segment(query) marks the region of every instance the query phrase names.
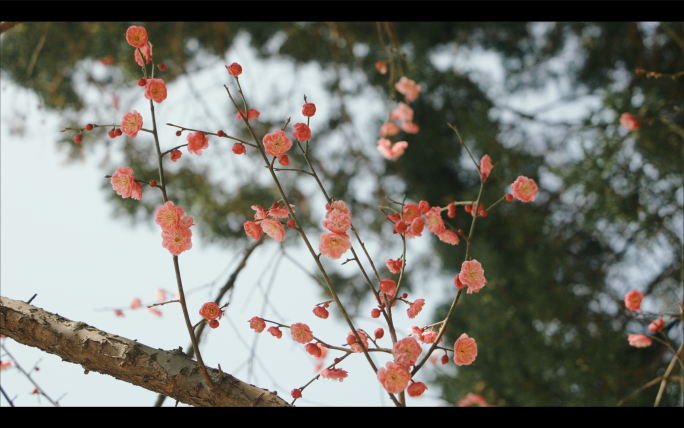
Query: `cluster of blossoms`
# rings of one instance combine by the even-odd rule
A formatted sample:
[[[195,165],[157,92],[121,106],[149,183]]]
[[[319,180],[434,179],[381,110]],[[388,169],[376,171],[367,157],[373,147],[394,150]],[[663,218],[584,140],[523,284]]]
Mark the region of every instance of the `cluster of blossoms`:
[[[119,166],[111,178],[111,183],[114,190],[123,198],[127,198],[132,197],[133,199],[140,200],[142,196],[142,189],[139,183],[136,180],[132,168]]]
[[[413,122],[414,112],[412,108],[403,102],[399,102],[398,105],[390,114],[391,119],[399,123],[399,126],[393,122],[387,122],[382,125],[380,129],[377,150],[386,158],[390,160],[395,160],[403,154],[408,146],[407,141],[400,141],[393,144],[388,138],[399,134],[400,130],[410,134],[415,134],[419,132],[419,126]],[[408,102],[414,101],[418,97],[421,87],[411,80],[404,76],[394,85],[399,93],[403,94]],[[376,63],[376,68],[383,74],[386,72],[387,66],[382,60]]]
[[[394,223],[393,233],[403,233],[406,238],[413,238],[421,236],[425,226],[427,225],[428,232],[435,234],[441,241],[452,245],[456,245],[460,242],[457,234],[447,229],[441,216],[441,207],[432,207],[425,201],[421,201],[418,205],[411,203],[405,205],[402,210],[402,215],[396,214],[389,214],[388,219]]]
[[[344,201],[339,200],[326,205],[326,214],[325,219],[322,223],[325,228],[331,232],[320,234],[320,240],[319,249],[320,253],[334,260],[338,259],[352,246],[350,238],[346,232],[351,227],[352,215]]]
[[[263,232],[278,242],[284,241],[285,232],[282,223],[277,219],[286,218],[290,215],[286,206],[281,207],[280,202],[275,202],[267,212],[262,206],[255,205],[251,208],[255,210],[254,221],[246,221],[243,226],[245,231],[252,239],[257,240],[261,238]],[[294,220],[290,219],[287,223],[289,227],[294,227]],[[289,205],[294,213],[294,205]]]
[[[641,310],[641,304],[645,296],[645,295],[637,290],[632,290],[626,294],[624,300],[626,308],[631,311],[635,312]],[[649,347],[652,343],[652,339],[648,336],[641,334],[630,334],[628,338],[629,345],[635,347],[640,348]],[[661,317],[651,322],[648,327],[648,330],[652,333],[656,334],[663,331],[665,327],[665,322]]]
[[[214,302],[206,302],[200,309],[199,314],[208,321],[210,328],[217,328],[219,325],[219,320],[223,317],[224,311]]]
[[[192,248],[192,241],[191,243],[192,233],[190,227],[194,225],[194,221],[192,217],[186,215],[185,210],[181,207],[176,207],[172,201],[167,201],[165,204],[157,208],[155,216],[155,221],[162,229],[163,247],[169,250],[170,253],[176,256]]]

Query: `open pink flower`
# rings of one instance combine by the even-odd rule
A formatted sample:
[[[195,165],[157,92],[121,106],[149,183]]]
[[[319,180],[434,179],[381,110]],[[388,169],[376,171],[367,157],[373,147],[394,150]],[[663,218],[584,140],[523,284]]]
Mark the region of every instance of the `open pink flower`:
[[[382,279],[380,285],[380,289],[381,293],[380,294],[384,293],[388,295],[388,299],[392,299],[396,293],[397,291],[396,282],[391,279]]]
[[[315,344],[314,343],[310,343],[305,346],[306,353],[307,352],[311,355],[317,358],[321,356],[321,351],[319,347]]]
[[[344,253],[350,249],[352,245],[349,236],[345,233],[324,233],[320,235],[319,251],[333,260],[339,259]]]
[[[457,407],[470,407],[476,404],[481,407],[486,407],[486,400],[481,395],[477,394],[469,393],[466,397],[462,399],[457,402]]]
[[[427,387],[424,383],[420,382],[414,382],[407,388],[407,392],[410,398],[411,397],[418,397],[422,395],[428,388]]]
[[[140,130],[142,129],[143,121],[142,117],[135,109],[132,113],[127,113],[124,115],[120,125],[122,132],[131,138],[135,138]]]
[[[350,228],[351,224],[351,218],[349,215],[341,213],[333,213],[325,219],[322,223],[323,227],[334,233],[344,233]]]
[[[494,166],[493,167],[492,161],[489,155],[485,154],[481,159],[480,164],[480,171],[484,176],[488,177],[492,170]]]
[[[204,318],[208,320],[221,319],[223,314],[223,312],[215,302],[208,302],[204,304],[200,309],[199,314]]]
[[[135,49],[134,55],[134,59],[141,68],[144,65],[140,56],[140,50],[142,50],[144,58],[145,58],[145,63],[147,64],[150,62],[151,50],[150,46],[146,43],[145,46],[139,49]]]
[[[459,239],[457,234],[452,231],[448,230],[445,229],[444,231],[438,234],[438,238],[443,242],[448,243],[446,244],[456,245],[459,243]]]
[[[140,26],[130,26],[126,32],[126,38],[129,44],[134,47],[139,48],[143,48],[147,43],[148,39],[148,35],[144,27]]]
[[[428,202],[423,200],[419,202],[418,206],[421,213],[425,214],[429,212],[431,208]],[[440,207],[435,207],[438,208]]]
[[[167,89],[163,79],[155,78],[151,78],[146,81],[145,86],[146,90],[144,95],[146,99],[150,99],[157,103],[160,103],[167,98]]]
[[[454,360],[457,365],[469,365],[473,363],[477,355],[477,347],[476,343],[474,339],[468,337],[467,333],[463,333],[457,340],[454,345]]]
[[[352,331],[348,333],[347,341],[351,346],[352,352],[359,353],[363,352],[361,345],[356,341],[356,337],[354,335]],[[357,330],[357,332],[362,342],[365,349],[368,349],[368,337],[364,332]]]
[[[659,318],[651,323],[648,327],[649,330],[654,333],[665,330],[664,329],[664,325],[665,325],[663,320]]]
[[[399,81],[394,85],[398,92],[399,92],[405,96],[406,100],[410,102],[415,100],[418,96],[421,90],[421,86],[416,84],[415,81],[409,79],[404,76],[402,76]]]
[[[487,282],[484,276],[484,271],[480,263],[475,260],[463,262],[461,272],[459,275],[460,282],[467,285],[472,292],[478,292]]]
[[[394,145],[388,140],[382,137],[378,142],[377,150],[386,158],[390,160],[395,160],[403,154],[408,145],[408,143],[404,141],[398,142]]]
[[[257,212],[255,212],[255,220],[259,220],[267,218],[268,212],[262,207],[258,205],[254,205],[250,207]]]
[[[242,67],[237,63],[232,63],[231,65],[227,67],[228,72],[233,76],[238,76],[243,73],[242,72]]]
[[[311,130],[306,124],[302,123],[298,123],[294,125],[293,135],[298,141],[303,142],[309,140],[311,137]]]
[[[334,368],[336,369],[324,369],[320,374],[322,378],[334,380],[338,380],[342,383],[343,379],[348,377],[348,372],[342,369],[338,369]]]
[[[403,102],[399,102],[398,107],[394,109],[391,113],[391,119],[397,121],[405,121],[409,122],[413,121],[414,113],[413,109]]]
[[[142,195],[142,188],[135,180],[133,170],[129,167],[124,167],[122,166],[117,168],[110,181],[114,190],[124,198],[132,197],[133,199],[140,200]]]
[[[265,321],[259,317],[255,316],[248,321],[250,325],[251,330],[253,328],[256,333],[260,333],[265,329],[266,325]]]
[[[403,264],[401,258],[400,258],[396,260],[394,260],[390,259],[386,260],[386,265],[388,269],[391,273],[396,274],[400,273]]]
[[[390,361],[386,363],[386,368],[380,368],[377,373],[377,378],[386,390],[388,392],[393,394],[395,393],[399,393],[405,390],[411,377],[410,373],[400,365]]]
[[[276,130],[275,132],[270,134],[266,134],[263,138],[263,142],[264,146],[266,152],[271,155],[276,157],[280,157],[284,155],[293,145],[292,141],[288,138],[285,132],[281,130]]]
[[[290,329],[293,340],[298,343],[305,344],[311,342],[314,338],[312,333],[310,329],[306,324],[300,323],[296,323],[291,325]]]
[[[404,367],[408,370],[409,367],[415,365],[419,357],[422,352],[422,349],[414,337],[410,337],[397,341],[394,345],[393,350],[395,361],[400,364],[399,358],[403,355],[406,359],[407,367]]]
[[[240,110],[236,115],[237,118],[242,120],[246,115],[248,120],[259,118],[260,114],[260,112],[255,109],[249,109],[248,113],[247,114],[244,110]]]
[[[192,154],[202,155],[202,150],[208,148],[209,145],[208,138],[210,138],[200,131],[196,131],[196,132],[188,134],[186,138],[188,142],[188,152]]]
[[[407,313],[410,319],[414,318],[421,312],[423,307],[425,303],[425,299],[418,299],[408,308]]]
[[[623,113],[620,118],[620,124],[624,127],[629,131],[633,131],[640,128],[640,124],[634,116],[630,113]]]
[[[437,235],[445,231],[445,225],[443,220],[441,216],[441,207],[434,207],[425,213],[425,217],[428,229],[428,231]]]
[[[645,295],[637,290],[633,290],[626,294],[624,299],[627,310],[628,309],[631,311],[635,311],[639,310],[642,301]]]
[[[281,221],[270,219],[265,219],[261,221],[261,227],[264,232],[273,239],[277,242],[283,242],[285,234]]]
[[[331,206],[326,203],[326,219],[332,215],[336,213],[342,213],[347,215],[351,217],[352,215],[350,211],[346,206],[345,202],[341,200],[336,200],[338,201],[333,201]]]
[[[282,206],[283,207],[277,206],[279,207],[272,208],[269,210],[267,214],[272,217],[277,218],[286,218],[289,216],[289,212],[287,208],[288,207]],[[292,204],[290,204],[290,208],[291,208],[293,213],[296,212],[294,208],[296,206]]]
[[[523,176],[519,176],[516,180],[512,185],[512,193],[514,197],[524,202],[529,202],[534,201],[535,197],[538,193],[538,189],[537,185],[533,180]]]
[[[428,344],[434,343],[438,335],[438,332],[432,331],[426,331],[421,334],[420,339],[421,342]],[[443,337],[442,340],[440,341],[443,341]]]
[[[192,236],[192,231],[189,229],[185,229],[177,228],[179,229],[164,230],[162,233],[163,240],[162,245],[164,248],[168,249],[171,254],[176,256],[192,248],[192,244],[191,240]]]
[[[131,302],[131,309],[136,309],[140,307],[141,306],[141,302],[139,298],[134,298]]]
[[[418,125],[412,122],[405,122],[401,124],[401,129],[405,132],[411,134],[416,134],[419,132],[420,128]]]
[[[178,150],[173,150],[170,154],[171,160],[174,162],[181,158],[182,154],[183,153]]]
[[[424,229],[425,222],[422,217],[419,217],[414,219],[411,223],[411,229],[406,232],[405,237],[408,238],[413,238],[422,236],[422,233]]]
[[[171,230],[179,228],[183,229],[187,229],[194,225],[194,219],[191,217],[186,215],[184,209],[181,207],[176,207],[172,201],[167,201],[165,204],[157,208],[155,215],[155,222],[161,226],[162,230]]]
[[[629,335],[628,339],[629,343],[629,345],[634,347],[641,348],[647,347],[651,345],[652,343],[652,339],[644,335]]]
[[[389,136],[393,136],[397,135],[400,131],[399,127],[395,124],[391,122],[382,125],[380,129],[379,134],[381,137],[385,138]]]
[[[252,221],[246,221],[243,226],[245,231],[252,239],[257,240],[261,238],[262,234],[262,230],[260,226],[256,223]]]
[[[407,223],[411,223],[415,219],[421,217],[421,212],[418,205],[412,203],[408,203],[403,208],[403,220]]]
[[[307,117],[312,117],[315,115],[316,109],[315,105],[312,103],[305,103],[303,107],[302,114]]]
[[[267,331],[275,337],[279,339],[282,337],[282,332],[279,328],[275,326],[270,326]]]

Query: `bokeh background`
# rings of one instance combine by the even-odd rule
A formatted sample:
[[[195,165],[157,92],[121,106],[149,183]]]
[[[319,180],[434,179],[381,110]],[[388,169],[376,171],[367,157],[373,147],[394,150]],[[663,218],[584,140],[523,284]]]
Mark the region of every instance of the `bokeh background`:
[[[488,403],[506,406],[611,406],[663,372],[673,353],[658,341],[645,350],[628,346],[627,335],[646,332],[647,322],[624,309],[623,295],[634,288],[646,294],[643,310],[655,314],[679,312],[682,298],[683,181],[684,33],[679,23],[23,23],[1,34],[1,295],[25,301],[37,292],[33,305],[154,347],[170,349],[189,345],[180,307],[162,306],[162,316],[128,308],[134,296],[152,305],[159,287],[171,298],[176,287],[171,257],[163,247],[151,214],[162,201],[158,190],[144,187],[142,200],[120,199],[104,176],[122,165],[132,167],[139,179],[157,178],[153,138],[148,134],[110,139],[102,129],[86,132],[80,145],[63,129],[93,123],[118,123],[125,112],[137,110],[150,128],[149,106],[136,82],[141,74],[123,34],[130,25],[144,25],[153,44],[155,60],[168,68],[156,74],[167,82],[169,97],[155,109],[163,150],[185,143],[167,123],[246,137],[222,84],[235,85],[223,66],[237,61],[243,68],[241,83],[251,106],[262,112],[254,126],[261,136],[280,127],[288,117],[300,123],[304,93],[318,108],[312,120],[312,157],[329,193],[351,205],[355,224],[385,277],[384,260],[401,255],[401,242],[377,210],[390,198],[440,205],[476,197],[479,185],[476,169],[446,123],[455,124],[477,159],[487,153],[497,165],[484,191],[485,206],[502,197],[519,174],[535,179],[542,191],[533,203],[502,203],[478,223],[471,255],[484,265],[488,284],[479,294],[463,296],[446,334],[447,346],[464,332],[477,340],[479,353],[474,366],[427,365],[418,376],[430,389],[408,405],[454,405],[469,393],[483,394]],[[247,320],[256,315],[286,323],[305,322],[326,342],[342,345],[349,329],[334,308],[326,321],[311,314],[314,305],[329,298],[313,262],[296,234],[289,231],[282,246],[268,239],[253,252],[224,301],[231,303],[219,328],[206,333],[202,345],[204,362],[289,399],[289,391],[310,381],[317,363],[285,334],[281,340],[249,330]],[[250,205],[268,206],[280,197],[255,153],[234,156],[226,139],[213,138],[201,158],[184,152],[180,162],[166,164],[170,198],[195,218],[193,249],[179,256],[191,314],[217,294],[251,243],[241,225],[253,215]],[[84,369],[5,338],[2,344],[25,370],[39,363],[32,376],[43,390],[63,405],[155,405],[154,393]],[[465,243],[452,248],[428,234],[409,242],[406,284],[410,299],[426,298],[425,310],[414,320],[400,319],[399,328],[430,324],[444,317],[455,294],[453,278],[464,258]],[[376,71],[375,62],[388,59],[388,48],[400,73],[422,85],[420,96],[411,105],[421,132],[398,136],[409,143],[405,156],[388,162],[376,150],[378,130],[387,113],[388,77]],[[321,379],[306,389],[298,405],[391,405],[363,357],[344,361],[350,376],[341,383]],[[357,325],[369,332],[383,325],[369,316],[374,302],[357,268],[327,259],[324,264]],[[284,185],[314,242],[320,232],[325,203],[311,177],[280,172]],[[50,405],[15,368],[2,371],[1,384],[18,405]],[[661,405],[682,405],[679,382],[669,382]],[[677,347],[682,341],[682,323],[667,319],[665,334]],[[632,133],[618,124],[623,112],[634,114],[642,126]],[[652,406],[657,386],[627,404]],[[460,208],[452,226],[468,229],[471,217]],[[291,153],[292,166],[305,164],[301,156]],[[375,355],[376,364],[383,365],[388,358]]]

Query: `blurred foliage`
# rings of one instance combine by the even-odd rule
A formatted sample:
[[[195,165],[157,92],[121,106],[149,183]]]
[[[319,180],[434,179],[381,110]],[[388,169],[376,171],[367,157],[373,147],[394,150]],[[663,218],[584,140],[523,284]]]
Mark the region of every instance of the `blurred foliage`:
[[[542,174],[561,179],[560,187],[545,186],[534,204],[504,203],[477,222],[472,256],[483,264],[489,283],[479,294],[463,297],[447,330],[447,347],[463,332],[476,339],[480,350],[475,364],[454,371],[451,363],[435,379],[443,387],[443,398],[453,404],[470,392],[482,393],[490,403],[517,406],[612,405],[662,372],[667,348],[657,343],[643,350],[627,346],[627,333],[641,333],[646,324],[635,323],[633,314],[625,310],[611,271],[639,263],[640,254],[658,249],[666,255],[652,282],[635,278],[628,286],[661,297],[661,310],[676,310],[676,296],[681,266],[682,179],[683,77],[669,77],[684,70],[681,23],[666,24],[681,38],[674,41],[662,24],[648,30],[636,23],[428,23],[387,24],[361,23],[144,23],[156,54],[169,67],[163,78],[168,84],[191,70],[199,53],[222,60],[237,34],[247,32],[260,58],[283,57],[298,66],[313,63],[333,72],[325,83],[334,105],[340,106],[319,134],[321,141],[341,135],[351,142],[335,149],[336,163],[312,154],[330,195],[349,201],[362,237],[371,232],[386,246],[397,244],[376,210],[400,183],[410,201],[424,200],[441,207],[452,201],[476,198],[479,180],[474,171],[461,167],[464,154],[446,122],[455,123],[477,159],[487,152],[498,165],[486,184],[484,206],[494,203],[519,174],[541,182]],[[36,92],[47,110],[78,111],[88,105],[73,88],[80,83],[74,71],[79,61],[111,57],[122,75],[105,81],[89,80],[94,85],[129,84],[140,74],[123,35],[129,23],[23,23],[3,36],[1,69],[13,81]],[[366,84],[390,94],[386,77],[375,71],[374,62],[388,59],[386,50],[379,40],[379,34],[401,54],[396,70],[422,85],[421,96],[411,104],[421,131],[415,136],[400,135],[410,143],[406,154],[395,162],[384,162],[380,170],[354,132],[344,97],[359,94]],[[230,191],[209,172],[182,159],[179,172],[167,175],[177,203],[189,208],[205,238],[230,245],[245,238],[242,225],[256,202],[266,206],[279,198],[273,188],[250,182]],[[550,82],[566,82],[559,102],[571,102],[589,94],[601,97],[602,105],[578,123],[544,121],[538,114],[518,112],[489,97],[472,75],[436,68],[431,55],[463,49],[498,53],[505,71],[505,88],[513,94],[542,88]],[[157,169],[150,150],[129,139],[125,146],[126,163],[142,176],[154,176]],[[104,184],[117,211],[132,218],[150,218],[156,204],[147,189],[141,202],[120,199]],[[330,272],[335,285],[353,306],[371,296],[360,277]],[[456,274],[464,257],[465,244],[453,247],[432,239],[445,273]],[[286,178],[294,203],[302,209],[307,228],[317,227],[311,219],[310,204],[298,177]],[[358,202],[351,181],[357,175],[375,188],[373,202]],[[409,254],[409,290],[428,265]],[[622,112],[634,113],[643,126],[630,134],[618,124]],[[361,72],[367,81],[355,86],[342,85],[342,70]],[[449,224],[468,231],[472,217],[461,210]],[[633,400],[628,405],[653,405],[655,386]],[[435,322],[447,313],[454,293],[443,297]],[[681,324],[669,323],[668,334],[677,342]],[[82,156],[81,147],[63,139],[74,157]],[[516,120],[504,122],[495,110],[512,112]],[[663,404],[678,404],[677,392],[666,395]],[[542,128],[536,145],[529,124]],[[636,69],[664,73],[658,79]],[[293,164],[303,164],[301,156],[292,154]],[[571,147],[580,147],[581,155],[572,154]]]

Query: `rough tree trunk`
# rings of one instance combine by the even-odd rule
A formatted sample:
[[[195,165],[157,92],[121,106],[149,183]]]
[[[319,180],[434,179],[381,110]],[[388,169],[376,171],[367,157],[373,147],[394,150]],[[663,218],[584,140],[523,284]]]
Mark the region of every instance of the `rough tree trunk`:
[[[81,365],[87,373],[93,371],[110,375],[118,379],[170,397],[183,403],[195,406],[225,406],[284,407],[290,405],[273,392],[240,381],[231,375],[206,367],[215,386],[211,392],[203,379],[197,363],[180,350],[167,351],[152,348],[137,342],[99,330],[82,322],[75,322],[20,301],[0,297],[0,333],[19,342],[59,356],[65,361]]]

